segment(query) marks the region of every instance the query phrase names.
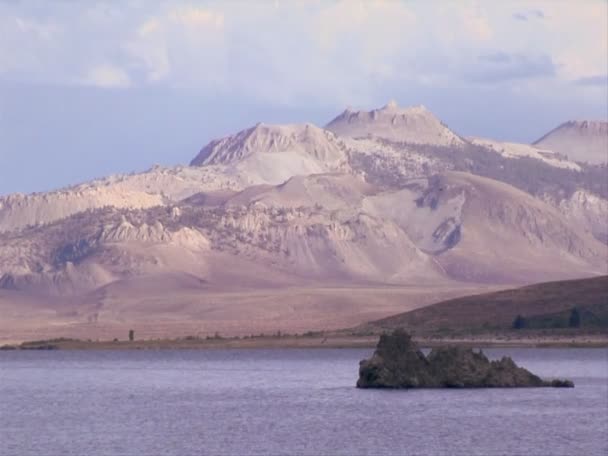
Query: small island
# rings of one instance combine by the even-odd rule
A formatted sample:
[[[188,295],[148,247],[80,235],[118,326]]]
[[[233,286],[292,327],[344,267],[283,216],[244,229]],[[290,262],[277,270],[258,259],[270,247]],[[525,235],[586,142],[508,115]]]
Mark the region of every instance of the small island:
[[[397,329],[391,334],[382,334],[372,358],[361,361],[357,388],[390,388],[395,389],[418,388],[475,388],[498,387],[574,387],[573,381],[567,380],[544,380],[525,369],[516,365],[509,356],[496,361],[490,361],[481,351],[477,352],[470,348],[451,346],[435,348],[426,357],[408,333],[401,329]]]

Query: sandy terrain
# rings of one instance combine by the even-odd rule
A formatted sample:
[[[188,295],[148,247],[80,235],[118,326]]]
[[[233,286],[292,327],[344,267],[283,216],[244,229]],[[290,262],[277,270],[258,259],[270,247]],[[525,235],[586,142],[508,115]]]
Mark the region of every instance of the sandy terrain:
[[[430,290],[425,287],[330,287],[304,288],[300,287],[232,292],[203,292],[199,290],[154,289],[147,295],[136,289],[130,296],[128,291],[120,291],[96,301],[91,296],[79,298],[49,298],[47,306],[41,307],[39,298],[30,298],[4,291],[0,292],[0,344],[61,337],[110,340],[114,338],[126,339],[129,329],[135,329],[138,338],[173,338],[191,335],[203,337],[217,333],[226,336],[243,336],[263,333],[270,334],[280,331],[293,334],[321,330],[336,330],[413,309],[452,297],[496,289],[488,286],[466,286],[455,284],[450,286],[437,286]],[[86,303],[80,299],[90,299]]]

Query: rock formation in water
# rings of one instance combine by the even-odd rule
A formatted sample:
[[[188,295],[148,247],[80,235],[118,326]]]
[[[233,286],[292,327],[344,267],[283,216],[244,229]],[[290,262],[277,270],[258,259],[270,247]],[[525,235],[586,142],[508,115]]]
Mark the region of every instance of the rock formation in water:
[[[382,335],[372,358],[361,361],[357,388],[442,388],[519,387],[574,387],[570,380],[544,380],[525,369],[516,365],[509,356],[496,361],[490,361],[481,351],[476,352],[469,348],[455,347],[442,347],[433,349],[427,357],[420,350],[409,334],[399,329],[390,334]]]

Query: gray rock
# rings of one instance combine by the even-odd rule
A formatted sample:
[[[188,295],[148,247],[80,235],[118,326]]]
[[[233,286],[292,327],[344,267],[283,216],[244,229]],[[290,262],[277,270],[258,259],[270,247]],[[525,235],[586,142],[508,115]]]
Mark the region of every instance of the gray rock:
[[[408,333],[399,329],[390,334],[385,334],[381,336],[376,350],[371,358],[361,361],[357,388],[442,388],[517,387],[574,387],[570,380],[558,380],[546,381],[517,365],[509,356],[496,361],[490,361],[481,351],[477,352],[467,348],[448,346],[433,349],[426,358]]]

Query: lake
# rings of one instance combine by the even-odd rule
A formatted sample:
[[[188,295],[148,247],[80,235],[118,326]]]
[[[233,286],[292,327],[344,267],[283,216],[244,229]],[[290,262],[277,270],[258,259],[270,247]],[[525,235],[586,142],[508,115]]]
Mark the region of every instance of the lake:
[[[492,359],[508,353],[518,363],[543,377],[566,377],[575,381],[575,388],[386,391],[355,389],[359,360],[372,354],[372,350],[348,349],[316,349],[155,351],[0,351],[0,456],[20,455],[321,455],[573,455],[608,455],[608,349],[484,349]]]

